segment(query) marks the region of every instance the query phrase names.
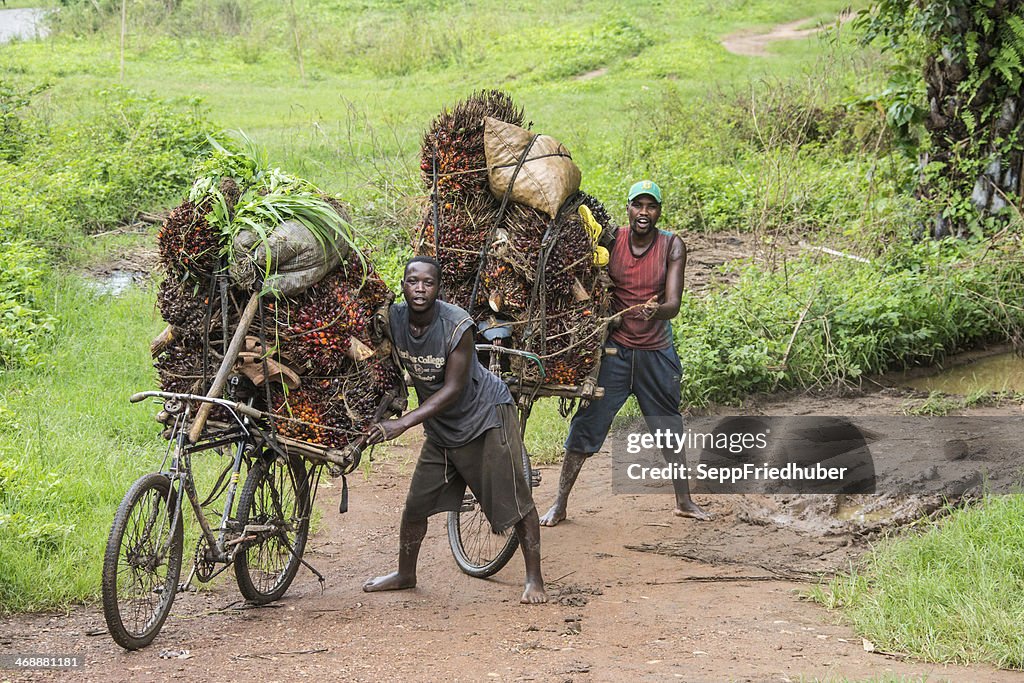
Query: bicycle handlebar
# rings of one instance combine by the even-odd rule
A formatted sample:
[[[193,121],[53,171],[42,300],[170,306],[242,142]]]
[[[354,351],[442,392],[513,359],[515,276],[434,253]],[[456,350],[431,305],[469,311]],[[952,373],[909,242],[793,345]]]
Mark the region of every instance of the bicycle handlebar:
[[[518,355],[533,361],[537,366],[542,379],[546,376],[546,372],[539,356],[533,353],[516,349],[488,344],[477,344],[475,347],[477,351],[492,351],[514,355]]]
[[[260,419],[268,416],[267,414],[243,403],[236,402],[224,399],[193,394],[167,392],[161,391],[146,391],[133,394],[129,400],[133,403],[137,403],[149,398],[159,398],[203,402],[222,406],[236,411],[249,417]]]

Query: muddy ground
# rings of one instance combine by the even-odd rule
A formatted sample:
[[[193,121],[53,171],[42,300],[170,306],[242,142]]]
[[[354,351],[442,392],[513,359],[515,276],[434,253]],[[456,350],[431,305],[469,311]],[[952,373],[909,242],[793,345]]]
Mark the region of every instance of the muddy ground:
[[[979,666],[944,666],[866,652],[861,638],[838,616],[801,597],[814,581],[854,559],[870,545],[862,534],[805,530],[792,525],[768,523],[754,513],[772,502],[765,496],[718,495],[698,497],[717,518],[706,524],[672,517],[668,495],[616,495],[611,488],[611,461],[606,452],[589,461],[573,494],[568,522],[542,531],[543,565],[551,598],[548,605],[527,607],[517,603],[524,574],[519,556],[492,580],[477,580],[461,574],[451,557],[441,517],[434,518],[423,549],[418,588],[402,592],[368,595],[359,589],[364,579],[394,568],[399,514],[421,435],[408,435],[368,477],[351,477],[351,510],[343,516],[337,513],[338,481],[323,486],[318,500],[324,527],[312,538],[306,557],[327,578],[323,591],[312,574],[303,569],[285,599],[270,607],[247,609],[229,575],[209,589],[179,595],[167,624],[152,646],[138,652],[121,651],[106,633],[101,611],[95,605],[76,608],[66,614],[39,614],[0,619],[0,653],[53,653],[81,655],[86,663],[82,670],[58,672],[0,671],[0,680],[149,681],[179,676],[208,681],[258,680],[565,681],[657,680],[714,681],[860,680],[887,674],[932,680],[1019,681],[1021,674]],[[800,395],[751,401],[746,410],[753,413],[845,415],[894,414],[904,410],[915,395],[893,389],[877,393],[842,396]],[[547,466],[535,499],[543,509],[552,499],[558,469]],[[984,408],[986,415],[1020,416],[1018,404]]]
[[[606,451],[589,462],[574,492],[568,522],[542,531],[543,565],[552,602],[531,608],[518,603],[524,573],[519,555],[493,579],[477,580],[461,574],[451,557],[441,516],[433,520],[422,554],[418,588],[384,595],[362,593],[362,582],[394,567],[399,517],[421,434],[412,432],[375,465],[371,477],[352,477],[350,512],[338,515],[338,481],[321,487],[322,528],[312,537],[306,557],[327,579],[323,589],[305,568],[283,601],[266,608],[244,606],[229,572],[206,590],[179,595],[163,631],[149,648],[125,653],[109,638],[98,605],[78,607],[67,613],[0,618],[0,654],[68,654],[85,658],[82,670],[55,672],[0,670],[0,680],[146,681],[181,676],[210,681],[259,680],[564,681],[658,680],[717,681],[859,680],[890,675],[935,680],[1020,681],[1020,674],[981,666],[945,666],[867,652],[861,638],[841,618],[802,597],[813,583],[849,565],[894,523],[931,510],[936,500],[911,501],[832,497],[807,500],[761,495],[706,495],[697,497],[716,518],[706,524],[672,517],[669,495],[619,495],[611,489],[611,459]],[[865,381],[865,389],[751,398],[742,409],[725,409],[723,414],[896,416],[923,402],[927,395],[894,387],[898,378]],[[700,291],[719,276],[716,267],[736,258],[767,259],[749,234],[688,235],[687,287]],[[101,285],[148,277],[151,249],[127,252],[85,273]],[[552,500],[559,469],[546,466],[535,496],[542,513]],[[967,411],[972,416],[1021,417],[1019,404],[1007,403]],[[921,418],[919,438],[933,438],[933,424]],[[787,244],[785,253],[800,251],[799,244]]]

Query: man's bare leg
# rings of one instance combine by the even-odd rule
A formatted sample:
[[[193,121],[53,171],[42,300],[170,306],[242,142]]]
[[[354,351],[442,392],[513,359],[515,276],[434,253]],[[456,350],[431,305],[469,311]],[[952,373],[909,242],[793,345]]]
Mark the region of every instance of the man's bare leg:
[[[566,518],[567,501],[572,488],[588,455],[575,451],[566,451],[560,473],[558,489],[554,503],[544,516],[540,518],[539,524],[545,526],[555,526]]]
[[[519,540],[526,568],[526,575],[525,588],[520,602],[526,604],[538,604],[548,602],[541,571],[540,536],[538,514],[535,507],[528,514],[515,525],[515,531]]]
[[[400,531],[400,541],[398,571],[371,579],[364,583],[363,590],[367,592],[408,589],[416,586],[416,572],[419,550],[427,529],[428,522],[426,518],[410,520],[403,514]]]

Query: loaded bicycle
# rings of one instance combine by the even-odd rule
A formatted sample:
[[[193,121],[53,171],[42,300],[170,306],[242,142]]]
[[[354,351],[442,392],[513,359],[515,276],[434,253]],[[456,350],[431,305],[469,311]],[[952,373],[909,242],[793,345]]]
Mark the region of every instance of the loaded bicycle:
[[[362,440],[340,450],[283,437],[274,426],[281,421],[304,422],[297,418],[282,418],[255,407],[262,389],[246,374],[234,372],[249,326],[259,310],[259,295],[253,295],[245,308],[206,395],[151,390],[132,396],[133,403],[152,398],[164,401],[160,417],[168,443],[160,470],[139,478],[128,491],[116,513],[104,555],[102,589],[104,615],[113,640],[126,649],[139,649],[151,643],[161,630],[177,594],[195,579],[206,583],[231,566],[242,597],[254,604],[267,604],[283,597],[303,563],[323,581],[323,577],[303,560],[315,495],[325,464],[336,474],[349,474],[360,462]],[[449,514],[446,527],[453,556],[462,571],[474,577],[489,577],[504,567],[517,549],[518,539],[512,530],[495,535],[472,494],[467,495],[460,510]],[[573,387],[521,383],[501,370],[501,357],[514,354],[535,364],[541,381],[544,377],[543,361],[539,355],[505,347],[500,337],[477,348],[490,354],[489,368],[507,377],[518,404],[524,432],[535,398],[556,395],[593,398],[601,393],[595,386]],[[193,471],[193,454],[211,450],[227,457],[226,464],[202,500]],[[199,525],[198,536],[187,580],[179,583],[184,559],[186,499]],[[395,407],[396,395],[384,395],[370,423]],[[522,465],[534,486],[537,482],[524,447]],[[264,353],[260,378],[274,377]],[[220,398],[226,389],[230,398]]]
[[[233,396],[233,400],[149,390],[132,396],[133,403],[152,397],[162,399],[170,439],[160,471],[144,475],[133,484],[118,508],[105,550],[102,578],[102,599],[105,619],[114,641],[126,649],[138,649],[151,643],[165,622],[177,594],[194,579],[206,583],[232,565],[239,590],[248,602],[261,605],[280,599],[289,588],[301,564],[309,530],[310,517],[322,466],[285,449],[266,429],[266,414],[252,407],[252,397]],[[193,470],[192,456],[203,451],[217,451],[228,460],[205,498],[201,500]],[[196,405],[218,406],[230,421],[212,426],[193,444],[187,436]],[[179,584],[184,555],[186,500],[198,523],[199,535],[189,576]],[[212,524],[208,516],[216,503],[224,505]],[[356,465],[354,461],[340,463],[347,471]]]

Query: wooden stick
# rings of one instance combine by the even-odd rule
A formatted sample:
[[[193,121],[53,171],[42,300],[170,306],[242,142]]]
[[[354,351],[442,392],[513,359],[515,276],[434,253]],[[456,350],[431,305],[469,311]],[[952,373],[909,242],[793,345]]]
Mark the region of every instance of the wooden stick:
[[[785,368],[795,340],[799,330],[817,295],[817,290],[807,302],[801,313],[790,337],[782,359],[781,366]],[[773,391],[776,389],[781,379],[776,377],[773,387]]]
[[[173,328],[171,325],[167,325],[165,329],[152,341],[150,347],[151,355],[154,359],[168,346],[173,339]]]
[[[237,327],[222,361],[221,365],[206,396],[215,398],[221,395],[225,386],[227,378],[243,345],[245,337],[259,307],[259,293],[253,293],[242,314]],[[212,403],[204,403],[199,409],[188,436],[191,443],[197,442],[213,407]]]
[[[543,384],[538,386],[534,383],[525,383],[513,382],[508,386],[513,393],[520,392],[528,392],[533,393],[536,387],[536,396],[541,397],[558,396],[570,398],[581,398],[584,392],[583,386],[554,384]],[[591,398],[602,398],[604,395],[604,387],[596,387]]]
[[[869,259],[859,256],[850,254],[829,248],[820,246],[815,246],[801,240],[799,246],[808,250],[821,252],[832,255],[853,260],[862,263],[870,263]]]

